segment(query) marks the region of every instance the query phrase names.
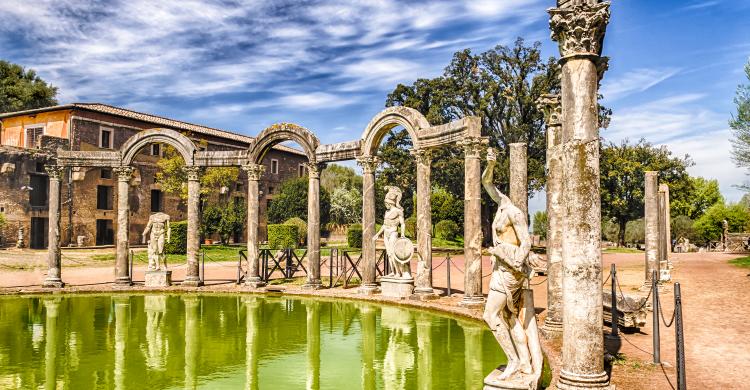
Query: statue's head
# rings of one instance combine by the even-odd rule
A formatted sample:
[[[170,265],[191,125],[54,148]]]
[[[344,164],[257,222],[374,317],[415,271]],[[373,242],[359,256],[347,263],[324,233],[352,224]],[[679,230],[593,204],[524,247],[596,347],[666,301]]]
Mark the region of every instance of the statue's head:
[[[386,189],[387,191],[384,202],[387,207],[394,207],[401,208],[400,203],[401,197],[402,199],[402,194],[401,190],[397,187],[393,186],[387,186]]]

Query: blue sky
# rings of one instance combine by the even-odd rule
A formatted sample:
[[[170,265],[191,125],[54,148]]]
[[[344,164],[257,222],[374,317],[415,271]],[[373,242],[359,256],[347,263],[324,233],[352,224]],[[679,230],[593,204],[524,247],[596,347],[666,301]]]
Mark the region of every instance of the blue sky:
[[[455,52],[467,47],[479,53],[498,44],[511,44],[517,36],[542,41],[545,55],[557,55],[557,47],[549,38],[546,9],[555,3],[550,0],[396,1],[261,1],[137,0],[109,1],[62,0],[48,1],[8,0],[0,1],[0,57],[36,69],[41,76],[60,88],[60,102],[101,102],[253,135],[274,122],[293,122],[312,129],[326,143],[357,139],[372,116],[383,108],[385,97],[397,83],[410,83],[418,77],[437,77]],[[604,52],[612,58],[603,85],[604,103],[615,110],[611,127],[601,133],[608,140],[645,138],[653,143],[666,145],[677,154],[690,154],[696,162],[690,173],[718,179],[728,200],[738,200],[742,193],[731,186],[745,181],[747,176],[730,161],[728,120],[734,109],[732,101],[737,84],[744,82],[742,68],[750,54],[750,1],[710,0],[614,1]],[[539,195],[532,202],[531,209],[544,207]]]

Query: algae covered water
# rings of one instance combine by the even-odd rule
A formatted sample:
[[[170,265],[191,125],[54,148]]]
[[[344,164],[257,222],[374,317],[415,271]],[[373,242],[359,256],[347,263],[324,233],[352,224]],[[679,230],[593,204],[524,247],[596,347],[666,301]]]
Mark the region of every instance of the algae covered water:
[[[480,389],[485,375],[506,360],[491,333],[483,324],[412,309],[358,302],[247,295],[114,295],[19,297],[0,298],[0,388],[95,389],[351,389]]]

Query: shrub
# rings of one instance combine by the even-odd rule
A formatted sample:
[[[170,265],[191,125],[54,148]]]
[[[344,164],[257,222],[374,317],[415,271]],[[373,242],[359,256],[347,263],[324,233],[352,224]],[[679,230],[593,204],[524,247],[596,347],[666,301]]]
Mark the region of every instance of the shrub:
[[[437,238],[447,240],[454,240],[460,233],[460,229],[458,225],[454,222],[450,220],[443,220],[438,222],[435,226],[435,231]]]
[[[305,243],[307,235],[307,223],[302,219],[297,217],[293,217],[285,221],[283,225],[288,225],[295,226],[297,229],[298,244],[302,245]]]
[[[412,239],[416,239],[416,216],[411,216],[405,220],[405,232],[406,236]]]
[[[299,241],[298,236],[298,231],[297,227],[293,225],[277,224],[270,224],[268,227],[268,244],[271,249],[278,249],[295,248]]]
[[[267,211],[268,219],[269,223],[282,223],[290,218],[297,217],[303,220],[307,220],[308,194],[308,179],[305,177],[288,180],[281,184],[278,195],[274,199]],[[320,188],[320,219],[321,225],[325,225],[329,221],[330,197],[326,189]]]
[[[165,243],[165,254],[186,254],[187,250],[187,229],[188,225],[187,221],[179,221],[170,223],[171,232],[170,233],[170,241]]]
[[[347,242],[349,247],[354,248],[361,248],[363,239],[363,230],[361,224],[351,224],[347,230]]]

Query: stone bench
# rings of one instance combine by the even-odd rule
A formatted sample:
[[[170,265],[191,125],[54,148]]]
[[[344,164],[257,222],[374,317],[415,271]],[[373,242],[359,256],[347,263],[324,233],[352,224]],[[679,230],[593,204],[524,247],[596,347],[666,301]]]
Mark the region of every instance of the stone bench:
[[[620,327],[636,330],[646,325],[648,304],[644,305],[645,297],[636,298],[625,296],[625,300],[619,295],[617,301],[618,325]],[[604,322],[611,324],[611,304],[612,300],[610,291],[603,291],[603,298]]]

